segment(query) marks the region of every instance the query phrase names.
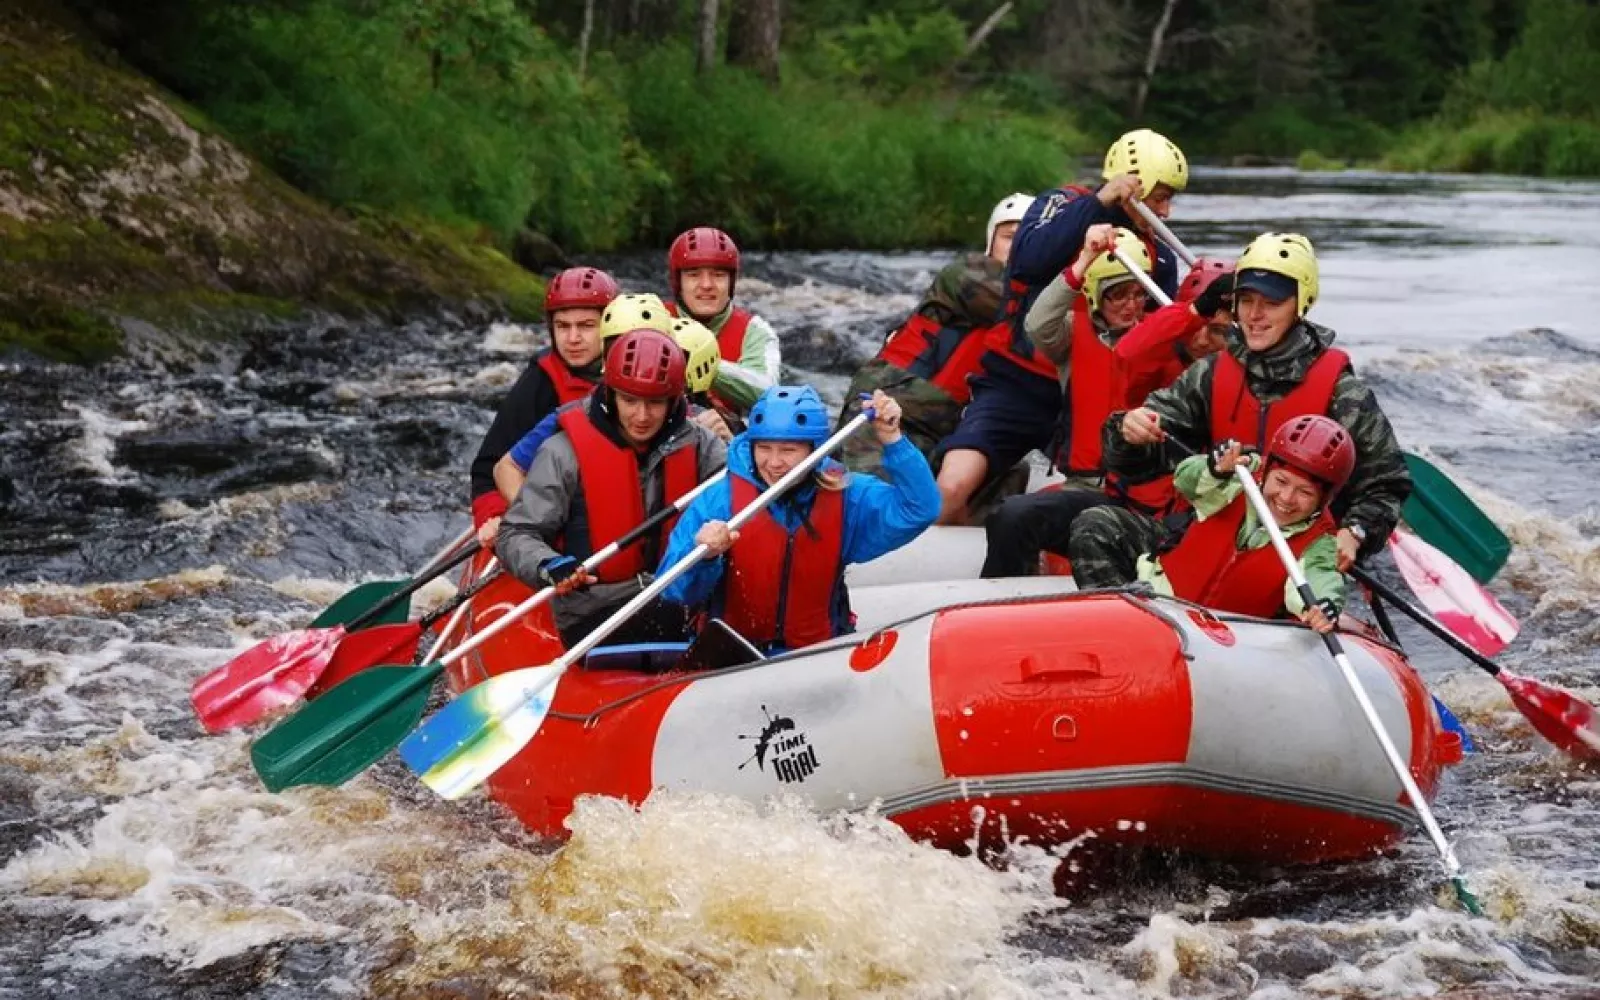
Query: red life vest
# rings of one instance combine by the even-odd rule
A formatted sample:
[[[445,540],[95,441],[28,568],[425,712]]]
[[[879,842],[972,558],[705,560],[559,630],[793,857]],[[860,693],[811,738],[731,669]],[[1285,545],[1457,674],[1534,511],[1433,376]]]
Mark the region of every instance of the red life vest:
[[[1089,312],[1086,298],[1080,297],[1073,304],[1068,389],[1071,425],[1063,471],[1068,475],[1099,476],[1103,469],[1102,428],[1113,407],[1112,391],[1114,354],[1100,339]]]
[[[729,562],[723,578],[725,592],[724,621],[759,647],[778,644],[793,650],[835,637],[834,603],[844,568],[842,557],[844,499],[842,490],[818,489],[812,503],[809,521],[815,535],[802,524],[791,534],[765,509],[740,530],[740,542],[729,551]],[[759,489],[743,477],[730,474],[732,509],[741,510],[756,499]]]
[[[554,350],[548,349],[537,355],[537,362],[550,381],[558,398],[558,405],[563,405],[586,397],[595,388],[595,383],[583,378],[565,363]]]
[[[1223,611],[1265,618],[1275,617],[1284,607],[1283,591],[1288,575],[1272,544],[1241,552],[1236,546],[1237,534],[1244,520],[1249,500],[1241,495],[1223,510],[1206,519],[1192,523],[1177,546],[1159,559],[1176,596]],[[1322,511],[1311,527],[1287,541],[1292,553],[1298,559],[1313,542],[1337,530],[1326,510]]]
[[[910,374],[928,381],[958,403],[964,405],[970,401],[971,393],[968,378],[979,371],[981,358],[986,349],[986,340],[997,327],[963,329],[959,327],[943,325],[926,315],[916,313],[899,329],[890,335],[876,357]]]
[[[584,497],[590,555],[644,522],[647,513],[637,454],[632,448],[618,445],[595,426],[585,408],[575,407],[559,412],[558,423],[574,445]],[[698,446],[691,444],[673,452],[664,459],[664,503],[669,505],[698,485]],[[593,573],[601,582],[619,582],[655,567],[637,544],[625,548],[600,565]],[[656,535],[671,532],[673,521],[668,521]]]
[[[1344,351],[1330,348],[1317,358],[1300,384],[1280,400],[1266,405],[1261,404],[1249,389],[1244,368],[1227,350],[1218,354],[1213,371],[1210,403],[1211,437],[1214,443],[1232,438],[1246,445],[1264,448],[1278,428],[1293,418],[1303,415],[1327,415],[1338,379],[1349,366],[1349,357]]]
[[[1113,411],[1140,407],[1151,392],[1171,386],[1190,364],[1178,338],[1203,321],[1193,316],[1184,304],[1176,308],[1166,307],[1148,315],[1119,341],[1114,352],[1111,395]],[[1120,474],[1108,470],[1105,477],[1105,493],[1124,505],[1155,517],[1161,517],[1188,506],[1187,500],[1174,488],[1170,474],[1139,484],[1128,483]],[[1158,347],[1139,351],[1134,357],[1128,357],[1137,340],[1150,340],[1154,334],[1158,340]]]
[[[717,335],[721,359],[729,362],[738,363],[743,354],[745,336],[754,314],[741,308],[735,307]]]

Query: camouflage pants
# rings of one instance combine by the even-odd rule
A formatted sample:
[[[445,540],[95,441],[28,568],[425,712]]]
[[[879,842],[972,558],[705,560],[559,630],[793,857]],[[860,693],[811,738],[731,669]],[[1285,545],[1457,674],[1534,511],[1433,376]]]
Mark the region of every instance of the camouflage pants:
[[[1137,580],[1137,562],[1139,555],[1156,551],[1168,536],[1168,530],[1161,522],[1145,515],[1117,506],[1102,506],[1082,511],[1073,522],[1069,550],[1075,583],[1083,589],[1124,586]]]
[[[931,463],[936,446],[956,428],[963,407],[929,382],[880,359],[873,359],[861,368],[853,379],[839,419],[840,427],[861,411],[860,395],[880,388],[898,402],[902,409],[901,431]],[[880,474],[882,466],[882,448],[874,434],[858,433],[851,436],[841,448],[840,458],[851,471]]]

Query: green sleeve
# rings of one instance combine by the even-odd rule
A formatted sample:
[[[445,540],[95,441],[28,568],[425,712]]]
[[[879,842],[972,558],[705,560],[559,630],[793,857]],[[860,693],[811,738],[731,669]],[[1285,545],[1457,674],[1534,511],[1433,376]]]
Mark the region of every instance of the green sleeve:
[[[1243,492],[1237,480],[1232,476],[1222,479],[1214,478],[1209,469],[1209,459],[1207,455],[1201,454],[1187,457],[1179,462],[1174,472],[1174,487],[1189,500],[1200,520],[1211,517],[1231,504]],[[1244,459],[1255,469],[1259,464],[1259,456],[1249,455]]]
[[[781,373],[781,357],[779,340],[769,324],[759,316],[752,316],[745,333],[741,355],[738,363],[720,362],[713,383],[713,390],[743,412],[747,412],[767,389],[776,384]]]
[[[1338,557],[1336,535],[1325,535],[1312,543],[1300,557],[1301,568],[1313,593],[1319,600],[1328,599],[1340,610],[1344,608],[1346,584],[1344,578],[1337,568]],[[1285,606],[1291,614],[1299,615],[1305,608],[1293,583],[1291,579],[1285,583]]]

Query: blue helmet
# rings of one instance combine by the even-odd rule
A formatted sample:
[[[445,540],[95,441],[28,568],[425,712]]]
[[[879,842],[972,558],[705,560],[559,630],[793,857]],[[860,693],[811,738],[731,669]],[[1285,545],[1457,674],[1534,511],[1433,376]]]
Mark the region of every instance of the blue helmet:
[[[747,422],[747,438],[752,441],[796,441],[809,443],[814,447],[828,439],[830,419],[825,406],[815,390],[809,386],[786,386],[778,385],[768,389],[751,409]]]

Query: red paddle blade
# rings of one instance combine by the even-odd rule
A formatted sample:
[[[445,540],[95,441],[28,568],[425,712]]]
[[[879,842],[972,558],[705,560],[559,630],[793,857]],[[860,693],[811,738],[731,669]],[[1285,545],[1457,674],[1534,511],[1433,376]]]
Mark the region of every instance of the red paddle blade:
[[[377,665],[410,662],[414,659],[422,631],[419,621],[373,626],[347,635],[338,643],[326,668],[305,693],[307,699],[314,700],[326,691],[352,676]]]
[[[203,727],[214,733],[256,722],[274,710],[297,701],[325,670],[336,646],[345,635],[342,625],[333,628],[297,630],[263,641],[198,680],[191,689],[191,701]]]
[[[1519,709],[1537,731],[1553,744],[1576,759],[1588,763],[1600,763],[1600,717],[1595,708],[1575,695],[1560,688],[1503,670],[1497,675]]]
[[[1388,547],[1404,579],[1430,613],[1449,630],[1485,656],[1496,656],[1519,632],[1519,623],[1499,602],[1468,573],[1439,550],[1398,526],[1390,536]]]

